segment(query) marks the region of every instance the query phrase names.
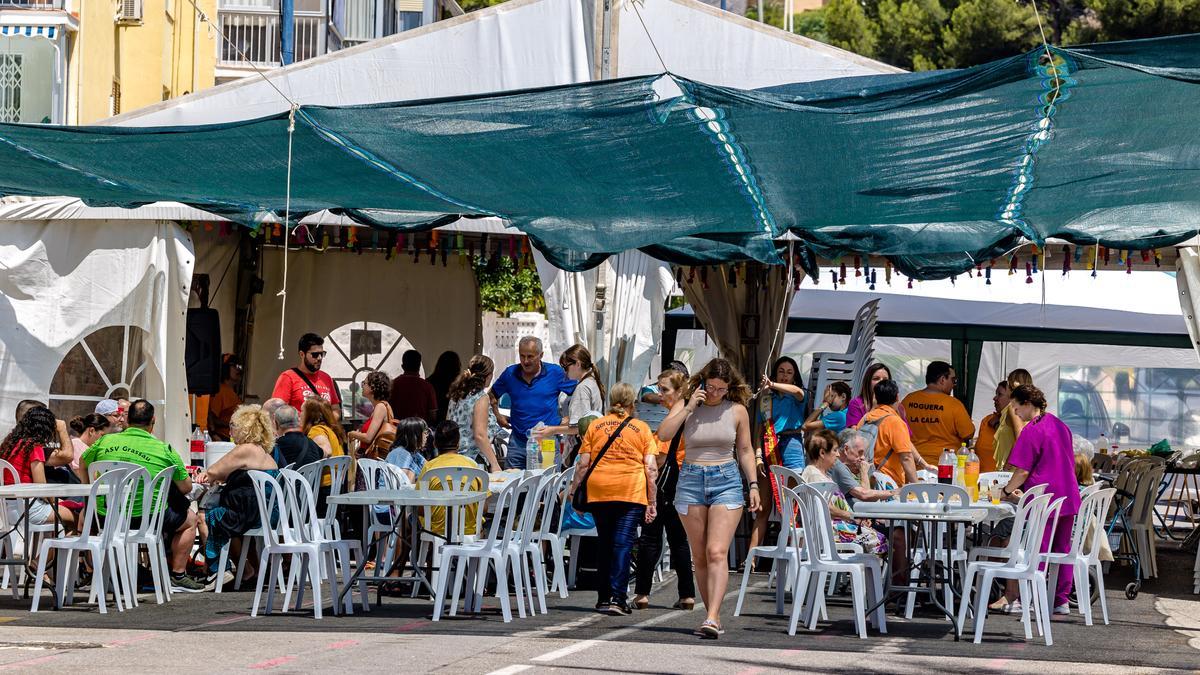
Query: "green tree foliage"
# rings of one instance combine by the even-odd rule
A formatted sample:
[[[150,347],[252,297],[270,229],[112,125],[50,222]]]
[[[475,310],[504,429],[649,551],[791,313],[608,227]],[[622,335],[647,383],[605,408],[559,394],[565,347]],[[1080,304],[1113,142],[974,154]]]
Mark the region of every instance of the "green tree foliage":
[[[943,65],[947,67],[962,67],[979,64],[1025,52],[1041,43],[1035,16],[1030,6],[1017,4],[1011,0],[965,0],[953,11],[943,42],[944,52]]]
[[[825,25],[830,44],[871,58],[876,55],[879,42],[879,24],[868,17],[864,8],[857,0],[831,0],[825,7]]]
[[[481,311],[493,311],[503,316],[520,311],[545,312],[544,298],[538,274],[535,267],[531,265],[519,269],[510,256],[497,256],[487,259],[477,256],[473,260],[473,267],[479,289],[481,307]]]
[[[1032,0],[831,0],[821,9],[798,13],[793,20],[795,32],[908,70],[968,67],[1024,52],[1042,43]],[[1081,44],[1200,32],[1200,0],[1036,0],[1047,39],[1053,44]],[[782,0],[766,0],[764,11],[766,22],[779,27],[783,25]],[[757,3],[751,2],[746,14],[757,19]]]
[[[458,4],[464,11],[469,12],[502,3],[506,0],[459,0]]]

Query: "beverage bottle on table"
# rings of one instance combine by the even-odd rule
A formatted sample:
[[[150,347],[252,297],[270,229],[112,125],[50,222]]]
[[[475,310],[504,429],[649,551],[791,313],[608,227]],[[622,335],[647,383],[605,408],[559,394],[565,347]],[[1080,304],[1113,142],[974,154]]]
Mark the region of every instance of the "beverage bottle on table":
[[[202,461],[205,453],[206,443],[205,437],[206,433],[198,427],[194,431],[191,437],[189,446],[190,450],[190,458],[193,465],[197,460]]]
[[[965,473],[965,468],[968,457],[968,451],[966,443],[962,443],[955,456],[956,465],[954,475],[953,484],[962,487],[966,488]]]
[[[938,469],[938,483],[945,484],[953,484],[954,469],[956,461],[954,455],[948,448],[944,448],[943,452],[939,458]]]
[[[1110,445],[1109,441],[1104,433],[1100,433],[1096,446],[1100,454],[1109,455]]]
[[[525,470],[535,470],[540,468],[541,464],[541,450],[539,442],[536,439],[536,433],[547,426],[540,421],[534,428],[530,430],[526,448],[526,459]]]
[[[972,448],[968,455],[965,468],[965,478],[966,488],[972,501],[978,501],[979,497],[979,488],[978,483],[980,471],[980,461],[978,456]]]

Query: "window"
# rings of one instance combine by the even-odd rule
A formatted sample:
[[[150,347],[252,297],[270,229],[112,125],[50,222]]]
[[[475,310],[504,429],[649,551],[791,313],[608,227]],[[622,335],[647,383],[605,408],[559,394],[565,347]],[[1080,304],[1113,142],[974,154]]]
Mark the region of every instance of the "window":
[[[325,338],[326,356],[321,368],[328,373],[338,387],[343,406],[343,415],[348,420],[363,420],[370,414],[370,404],[361,395],[361,382],[370,371],[380,370],[393,377],[401,373],[401,358],[404,352],[414,347],[398,330],[384,324],[366,321],[357,321],[342,326],[330,332]]]
[[[22,87],[23,65],[24,56],[20,54],[5,53],[0,55],[0,122],[9,123],[16,123],[21,122],[22,105]]]
[[[1062,366],[1059,370],[1059,393],[1057,414],[1075,433],[1095,442],[1101,432],[1127,447],[1145,448],[1165,438],[1173,447],[1200,445],[1200,411],[1200,394],[1200,369]]]
[[[95,331],[76,343],[63,359],[53,377],[49,392],[50,409],[60,418],[64,419],[93,412],[97,402],[106,398],[139,398],[148,396],[147,383],[149,375],[157,379],[157,370],[145,354],[150,336],[143,330],[133,326],[109,326]],[[150,399],[157,405],[162,401]]]
[[[398,15],[399,33],[422,26],[422,12],[400,11]]]
[[[113,80],[110,98],[110,116],[114,116],[120,114],[121,110],[121,89],[119,81]]]

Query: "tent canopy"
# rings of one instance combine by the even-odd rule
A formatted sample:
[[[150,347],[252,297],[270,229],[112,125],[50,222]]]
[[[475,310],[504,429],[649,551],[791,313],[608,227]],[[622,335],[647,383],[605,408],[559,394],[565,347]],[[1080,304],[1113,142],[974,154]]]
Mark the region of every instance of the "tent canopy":
[[[451,215],[498,215],[528,234],[550,259],[563,268],[583,269],[618,251],[638,248],[664,259],[689,263],[738,258],[778,262],[777,236],[790,229],[821,256],[850,251],[888,254],[906,274],[920,278],[946,276],[1004,252],[1025,238],[1041,243],[1049,236],[1125,249],[1160,248],[1194,235],[1200,222],[1198,159],[1200,155],[1200,35],[1054,50],[1051,64],[1041,50],[962,71],[870,76],[750,91],[708,85],[679,76],[651,76],[448,99],[351,107],[303,107],[296,110],[290,209],[297,215],[328,208],[380,210],[367,219],[376,226],[420,229]],[[248,222],[285,207],[289,117],[284,113],[256,120],[195,127],[141,128],[60,128],[0,124],[0,193],[36,195],[69,194],[97,204],[132,205],[164,200],[181,202]]]

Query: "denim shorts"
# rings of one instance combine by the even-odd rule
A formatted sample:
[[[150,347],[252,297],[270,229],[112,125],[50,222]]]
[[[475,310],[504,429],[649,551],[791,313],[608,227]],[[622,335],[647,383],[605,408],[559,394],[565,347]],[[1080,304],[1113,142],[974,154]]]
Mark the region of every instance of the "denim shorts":
[[[674,503],[676,510],[682,514],[686,514],[691,504],[706,506],[725,505],[730,511],[742,507],[744,502],[741,473],[735,460],[718,465],[703,465],[684,463],[680,468]]]

